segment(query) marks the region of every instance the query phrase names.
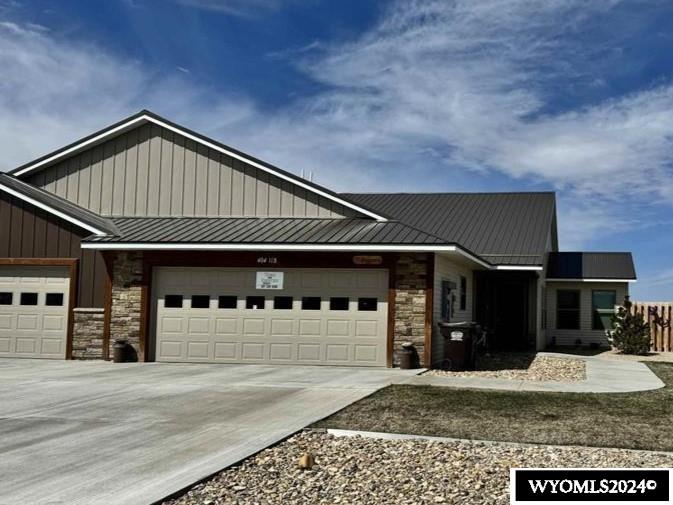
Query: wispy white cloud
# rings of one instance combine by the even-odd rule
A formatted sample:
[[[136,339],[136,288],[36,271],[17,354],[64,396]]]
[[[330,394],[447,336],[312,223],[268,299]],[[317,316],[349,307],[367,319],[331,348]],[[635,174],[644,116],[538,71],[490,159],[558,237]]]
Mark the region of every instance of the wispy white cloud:
[[[284,2],[281,0],[171,0],[174,2],[181,5],[238,17],[248,17],[260,12],[265,12],[278,10],[282,7]]]
[[[576,249],[614,232],[614,219],[631,224],[630,206],[651,201],[670,202],[673,195],[673,86],[667,82],[626,95],[560,112],[554,111],[559,83],[583,83],[592,88],[606,85],[605,76],[596,77],[589,69],[604,47],[578,42],[587,22],[605,17],[622,2],[618,0],[547,0],[541,3],[522,0],[397,1],[384,11],[378,24],[356,40],[335,44],[320,40],[300,50],[275,52],[271,57],[287,59],[309,78],[324,85],[318,94],[299,97],[273,113],[258,109],[249,97],[223,95],[201,85],[182,71],[160,76],[137,62],[120,58],[103,49],[61,39],[42,29],[8,23],[0,24],[0,147],[6,167],[40,154],[145,106],[296,172],[315,170],[318,181],[345,190],[452,190],[453,181],[471,172],[477,182],[495,175],[560,189],[562,246]],[[272,10],[280,7],[277,1],[173,0],[186,5],[237,15],[249,7]]]

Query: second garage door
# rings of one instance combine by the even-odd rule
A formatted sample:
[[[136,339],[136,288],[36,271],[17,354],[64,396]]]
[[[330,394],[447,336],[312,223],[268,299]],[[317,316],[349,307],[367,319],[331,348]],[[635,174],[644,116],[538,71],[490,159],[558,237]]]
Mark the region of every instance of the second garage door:
[[[155,339],[154,352],[156,361],[175,361],[247,363],[322,364],[360,366],[386,366],[388,274],[386,270],[302,269],[275,270],[268,284],[281,289],[260,289],[260,277],[267,273],[252,269],[160,267],[155,269],[153,293]]]

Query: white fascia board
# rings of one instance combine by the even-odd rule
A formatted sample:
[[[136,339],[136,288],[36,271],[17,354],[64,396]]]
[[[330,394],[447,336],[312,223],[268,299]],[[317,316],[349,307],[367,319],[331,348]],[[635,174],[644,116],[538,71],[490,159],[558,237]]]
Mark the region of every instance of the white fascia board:
[[[0,183],[0,190],[3,191],[47,212],[59,217],[93,233],[100,236],[108,235],[107,233],[79,220],[62,212],[10,188]]]
[[[73,146],[66,150],[57,153],[52,156],[28,166],[13,174],[16,177],[34,170],[46,164],[48,164],[74,153],[88,146],[96,143],[108,137],[123,131],[135,125],[135,124],[147,121],[149,118],[143,115],[126,122],[87,140],[81,142]]]
[[[547,278],[546,281],[549,282],[582,282],[605,283],[634,283],[638,281],[635,279],[612,279],[590,278],[581,278],[583,279],[575,278]]]
[[[498,265],[494,268],[497,270],[516,271],[542,271],[544,267],[540,266],[536,266],[524,265],[520,266],[514,265]]]
[[[114,135],[131,127],[140,122],[150,122],[179,134],[196,142],[241,161],[321,196],[379,221],[388,221],[385,217],[379,215],[301,181],[276,171],[239,154],[233,152],[189,133],[179,128],[147,115],[142,115],[90,139],[82,142],[66,150],[27,167],[12,175],[19,176],[47,164],[69,155],[95,143],[99,142],[105,138]]]

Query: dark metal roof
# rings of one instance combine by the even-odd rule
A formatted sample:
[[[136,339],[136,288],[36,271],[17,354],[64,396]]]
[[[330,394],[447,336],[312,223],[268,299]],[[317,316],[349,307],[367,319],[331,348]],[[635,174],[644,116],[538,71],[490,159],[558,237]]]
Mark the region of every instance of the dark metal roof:
[[[32,199],[48,207],[56,210],[68,216],[84,223],[102,232],[114,234],[119,232],[112,221],[53,194],[22,181],[8,174],[0,172],[0,184],[1,184],[22,195]]]
[[[217,243],[240,244],[256,243],[291,244],[365,244],[449,245],[446,241],[402,223],[391,221],[382,222],[368,219],[350,218],[346,219],[285,218],[149,218],[125,217],[127,218],[111,218],[120,232],[115,236],[89,236],[85,242],[144,243]]]
[[[627,252],[557,252],[550,254],[547,275],[548,279],[636,279],[635,269],[631,253]]]
[[[384,194],[343,194],[348,199],[450,242],[458,243],[493,264],[508,265],[542,265],[555,216],[555,196],[553,192],[538,193],[433,193],[411,194],[404,193]]]

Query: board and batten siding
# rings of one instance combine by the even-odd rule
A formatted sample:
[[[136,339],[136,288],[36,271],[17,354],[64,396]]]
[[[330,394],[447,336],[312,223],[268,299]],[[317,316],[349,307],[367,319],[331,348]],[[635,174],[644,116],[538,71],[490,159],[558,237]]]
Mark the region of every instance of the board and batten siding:
[[[0,196],[0,258],[50,258],[79,259],[77,306],[83,308],[100,308],[104,307],[105,264],[100,252],[80,249],[81,239],[90,235],[90,232],[73,225],[3,192]]]
[[[546,286],[547,299],[546,308],[547,313],[546,322],[546,337],[549,344],[554,338],[557,345],[574,345],[577,339],[581,340],[582,345],[594,343],[602,345],[609,345],[604,330],[592,330],[592,290],[616,290],[616,304],[621,304],[628,293],[628,283],[604,283],[582,282],[559,282],[547,281]],[[580,290],[580,330],[573,330],[557,329],[557,290]]]
[[[145,124],[42,170],[27,178],[26,182],[38,186],[92,211],[106,216],[195,217],[243,216],[294,217],[340,217],[357,215],[355,211],[250,165],[154,124]]]
[[[441,293],[442,281],[450,281],[456,284],[457,288],[454,315],[451,322],[473,321],[473,274],[472,270],[436,253],[435,258],[434,273],[432,345],[432,356],[433,366],[439,366],[443,360],[444,352],[444,338],[441,334],[438,327],[438,323],[442,321],[441,312],[441,306],[442,298]],[[467,289],[466,310],[460,310],[460,300],[459,293],[461,276],[465,277],[467,281]]]

